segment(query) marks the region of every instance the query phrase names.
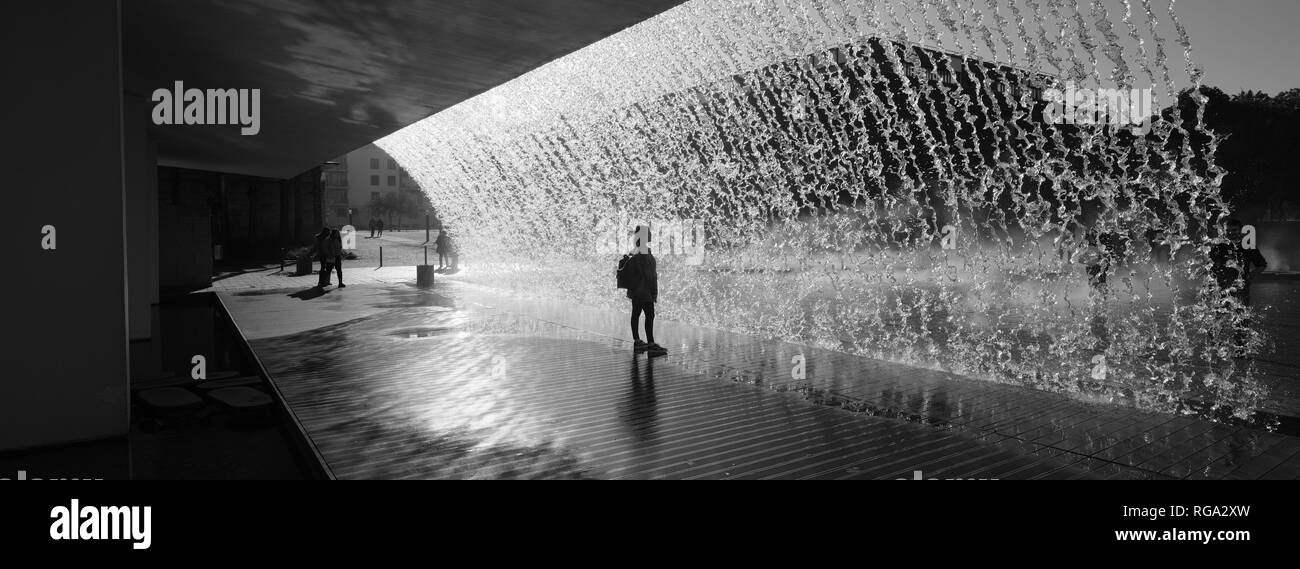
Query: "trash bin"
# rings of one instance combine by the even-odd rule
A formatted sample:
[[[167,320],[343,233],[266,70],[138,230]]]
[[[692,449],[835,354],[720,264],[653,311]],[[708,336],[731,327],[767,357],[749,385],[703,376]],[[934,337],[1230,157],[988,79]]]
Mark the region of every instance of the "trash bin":
[[[417,288],[431,288],[434,284],[435,267],[431,265],[417,265]]]
[[[313,265],[311,256],[307,255],[302,255],[297,258],[297,265],[295,275],[299,276],[308,275],[313,272]]]

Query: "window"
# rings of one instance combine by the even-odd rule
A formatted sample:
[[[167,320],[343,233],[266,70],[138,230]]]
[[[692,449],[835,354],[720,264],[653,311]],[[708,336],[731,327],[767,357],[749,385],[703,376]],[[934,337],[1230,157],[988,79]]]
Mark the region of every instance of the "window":
[[[377,158],[371,158],[370,161],[370,168],[373,169],[379,169],[379,159]]]
[[[379,175],[371,175],[370,178],[370,185],[374,186],[378,186],[379,184]]]
[[[387,176],[387,185],[390,186],[395,186],[397,177],[395,176]]]
[[[376,201],[378,200],[380,196],[380,192],[371,192],[371,201]]]
[[[390,170],[396,169],[396,164],[395,160],[392,159],[388,159],[387,164],[387,168]]]

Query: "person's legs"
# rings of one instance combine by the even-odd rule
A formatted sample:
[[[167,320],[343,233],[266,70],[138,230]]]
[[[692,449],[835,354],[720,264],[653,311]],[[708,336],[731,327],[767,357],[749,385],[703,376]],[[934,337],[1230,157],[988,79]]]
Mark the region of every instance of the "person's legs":
[[[639,330],[639,322],[641,314],[643,310],[642,303],[638,301],[632,300],[632,310],[630,322],[633,337],[636,342],[640,342],[641,338]]]
[[[1249,330],[1252,324],[1248,316],[1250,301],[1250,286],[1248,282],[1243,282],[1239,288],[1232,289],[1232,294],[1234,298],[1233,307],[1237,321],[1237,328],[1234,332],[1234,347],[1239,357],[1243,356],[1247,347]]]
[[[654,320],[655,316],[654,303],[650,302],[644,302],[642,306],[645,316],[645,321],[646,341],[653,346],[655,344],[653,326],[654,328]]]
[[[338,279],[338,283],[340,287],[344,287],[343,279],[342,266],[342,258],[341,257],[336,260],[334,264],[334,269],[336,270]]]
[[[318,286],[321,287],[327,286],[329,283],[330,272],[332,268],[330,263],[324,260],[320,262],[321,267],[319,274]]]
[[[645,349],[647,354],[651,357],[657,357],[667,355],[668,351],[654,340],[654,326],[655,310],[653,302],[645,302],[643,305],[643,310],[646,316],[645,322],[645,326],[648,344]]]

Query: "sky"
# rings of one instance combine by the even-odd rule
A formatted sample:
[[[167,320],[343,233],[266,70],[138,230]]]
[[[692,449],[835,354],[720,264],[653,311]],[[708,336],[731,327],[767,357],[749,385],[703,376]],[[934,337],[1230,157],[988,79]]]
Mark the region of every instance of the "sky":
[[[1191,42],[1193,59],[1205,71],[1204,84],[1218,87],[1230,95],[1248,89],[1275,95],[1281,91],[1300,87],[1300,0],[1176,0],[1175,11],[1187,29]]]

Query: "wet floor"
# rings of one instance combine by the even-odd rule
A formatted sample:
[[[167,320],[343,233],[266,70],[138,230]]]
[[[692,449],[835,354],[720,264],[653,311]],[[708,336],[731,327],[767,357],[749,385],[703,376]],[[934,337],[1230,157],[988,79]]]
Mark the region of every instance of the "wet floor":
[[[349,478],[901,478],[922,471],[925,478],[1242,477],[1292,478],[1300,474],[1297,439],[1247,428],[1081,402],[1068,397],[832,352],[662,321],[655,330],[670,356],[656,359],[633,355],[626,337],[626,314],[571,305],[515,300],[473,287],[444,282],[436,294],[403,285],[359,286],[333,292],[321,310],[284,293],[222,297],[335,476]],[[790,361],[798,353],[805,357],[803,380],[792,377]]]

